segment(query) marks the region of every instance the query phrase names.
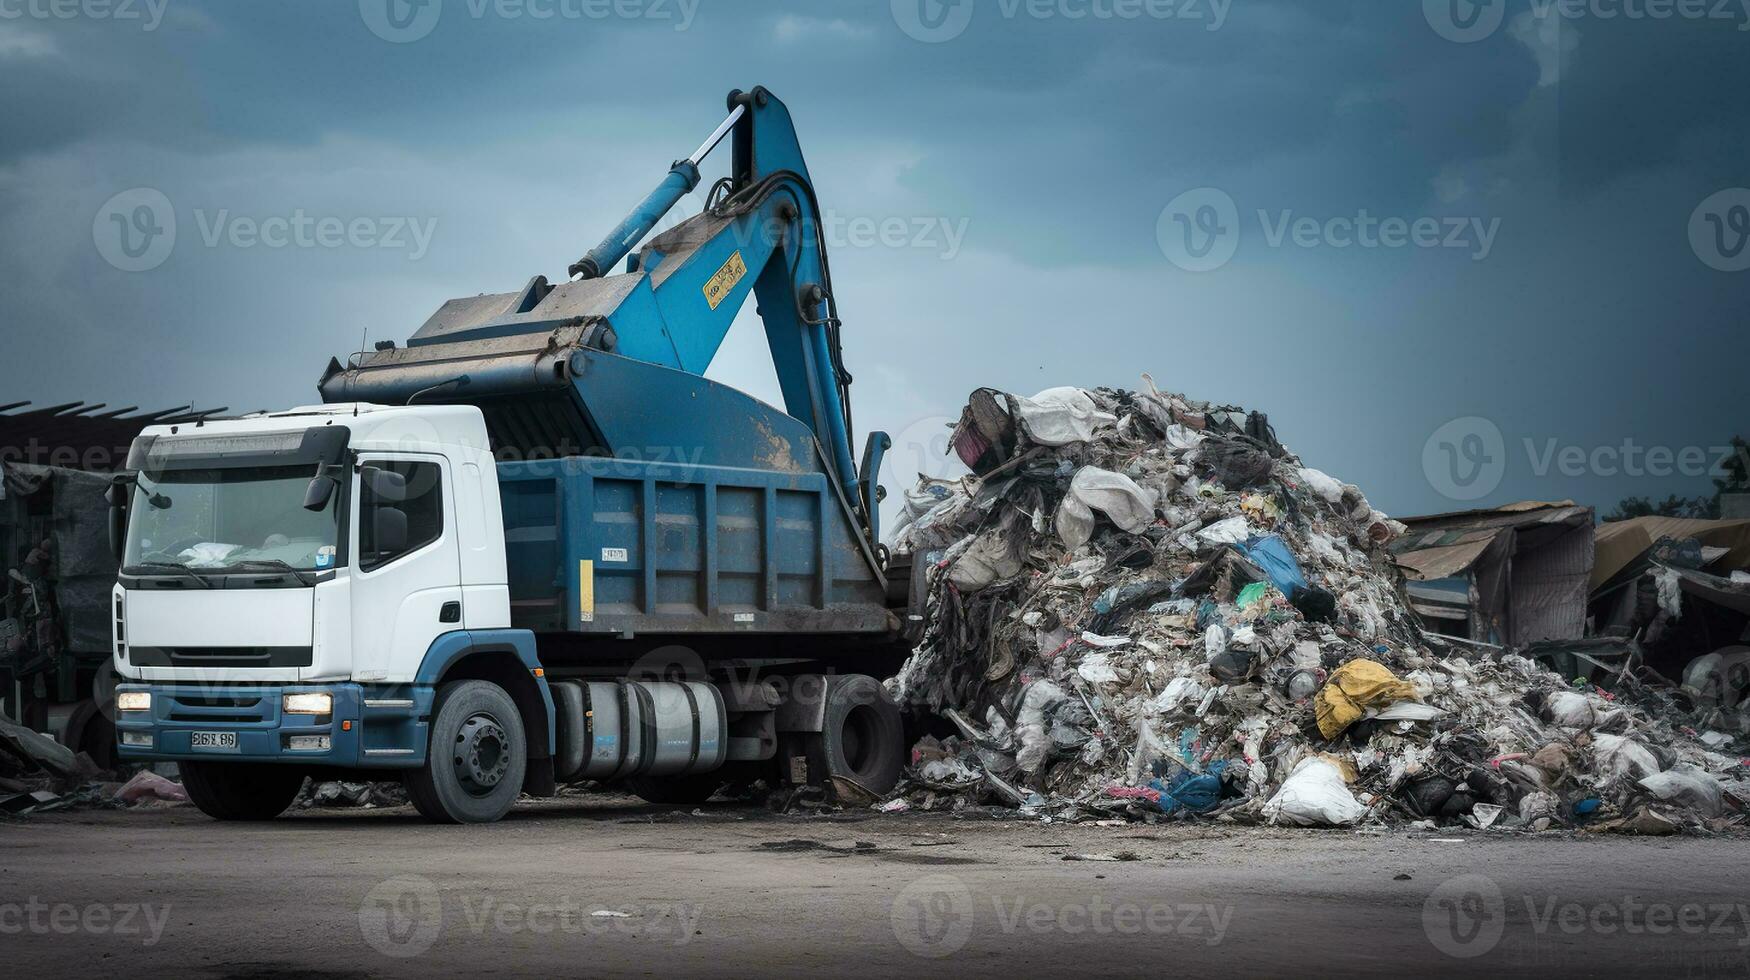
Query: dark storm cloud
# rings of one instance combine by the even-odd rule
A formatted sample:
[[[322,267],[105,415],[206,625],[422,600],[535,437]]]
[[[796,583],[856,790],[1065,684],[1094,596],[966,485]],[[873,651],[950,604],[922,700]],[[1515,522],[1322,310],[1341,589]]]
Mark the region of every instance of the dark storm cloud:
[[[1088,3],[979,0],[961,37],[925,44],[903,32],[889,2],[645,2],[633,18],[587,16],[587,0],[445,0],[429,34],[402,44],[372,34],[356,3],[169,3],[156,30],[98,19],[0,19],[0,316],[12,348],[0,362],[0,397],[262,407],[307,401],[326,358],[372,338],[405,338],[445,297],[514,288],[535,272],[556,276],[718,119],[726,90],[766,83],[792,106],[826,207],[843,217],[896,217],[964,235],[955,248],[841,246],[834,252],[861,423],[899,430],[957,411],[959,396],[980,383],[1030,390],[1060,383],[1136,385],[1139,370],[1192,395],[1263,406],[1295,449],[1398,511],[1451,509],[1421,468],[1422,443],[1446,420],[1475,413],[1496,420],[1515,458],[1494,498],[1577,496],[1607,505],[1624,493],[1695,492],[1697,481],[1539,475],[1526,464],[1523,442],[1711,444],[1742,428],[1745,277],[1705,267],[1686,238],[1690,212],[1713,191],[1746,184],[1746,34],[1727,23],[1580,18],[1551,25],[1548,4],[1511,1],[1497,31],[1471,44],[1442,38],[1416,3],[1231,1],[1217,31],[1208,19],[1066,17]],[[1268,240],[1272,221],[1341,222],[1363,216],[1499,222],[1488,250],[1340,248]],[[1155,232],[1163,207],[1179,193],[1207,184],[1232,195],[1244,231],[1230,264],[1191,274],[1167,262]],[[178,218],[175,250],[150,272],[121,271],[94,248],[93,222],[110,196],[137,187],[163,192]],[[247,230],[301,213],[312,219],[429,222],[428,248],[262,246]],[[757,327],[738,325],[713,374],[771,397]]]

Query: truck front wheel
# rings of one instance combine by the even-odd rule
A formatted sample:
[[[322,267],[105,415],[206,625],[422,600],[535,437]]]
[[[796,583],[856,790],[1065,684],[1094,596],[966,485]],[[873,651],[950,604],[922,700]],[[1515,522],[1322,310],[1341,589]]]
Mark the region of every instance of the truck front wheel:
[[[178,764],[184,788],[198,809],[215,819],[225,821],[262,821],[275,818],[292,803],[304,782],[305,772],[293,766],[273,764],[196,761],[184,761]]]
[[[515,703],[503,689],[489,681],[469,680],[448,683],[439,690],[435,703],[426,766],[408,773],[406,783],[412,803],[428,821],[444,823],[489,823],[502,818],[520,796],[527,764],[524,727]]]

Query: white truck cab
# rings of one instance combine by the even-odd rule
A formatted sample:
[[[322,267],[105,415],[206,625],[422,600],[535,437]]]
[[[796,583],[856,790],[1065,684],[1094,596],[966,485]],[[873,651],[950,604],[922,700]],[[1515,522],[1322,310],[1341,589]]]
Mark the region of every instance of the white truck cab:
[[[423,767],[435,689],[426,673],[446,667],[445,648],[463,655],[497,644],[498,661],[525,675],[510,691],[551,704],[528,634],[512,631],[498,487],[481,412],[469,406],[389,407],[343,404],[145,430],[133,447],[121,571],[114,591],[119,753],[123,758],[180,760],[192,797],[217,816],[279,813],[309,769],[258,764],[291,762],[340,768]],[[527,737],[515,718],[486,714],[469,745],[476,790],[522,779],[523,772],[493,771],[514,756],[503,742]],[[547,756],[549,732],[538,732],[539,756]]]

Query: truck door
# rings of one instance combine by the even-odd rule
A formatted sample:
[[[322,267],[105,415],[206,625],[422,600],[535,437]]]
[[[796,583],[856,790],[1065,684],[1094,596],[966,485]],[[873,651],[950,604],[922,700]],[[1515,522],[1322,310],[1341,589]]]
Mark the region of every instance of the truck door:
[[[351,606],[355,680],[410,680],[434,638],[462,628],[460,564],[453,476],[447,459],[438,455],[410,453],[369,453],[361,455],[354,479],[355,516],[350,540],[352,572]]]

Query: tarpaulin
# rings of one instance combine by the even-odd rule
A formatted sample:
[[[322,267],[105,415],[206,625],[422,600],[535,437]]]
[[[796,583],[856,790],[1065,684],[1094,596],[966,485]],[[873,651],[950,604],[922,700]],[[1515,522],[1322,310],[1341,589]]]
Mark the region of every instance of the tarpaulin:
[[[1329,740],[1363,717],[1368,706],[1383,708],[1396,701],[1416,699],[1417,694],[1413,685],[1396,677],[1389,669],[1372,660],[1358,659],[1339,666],[1315,696],[1315,715],[1321,734]]]

